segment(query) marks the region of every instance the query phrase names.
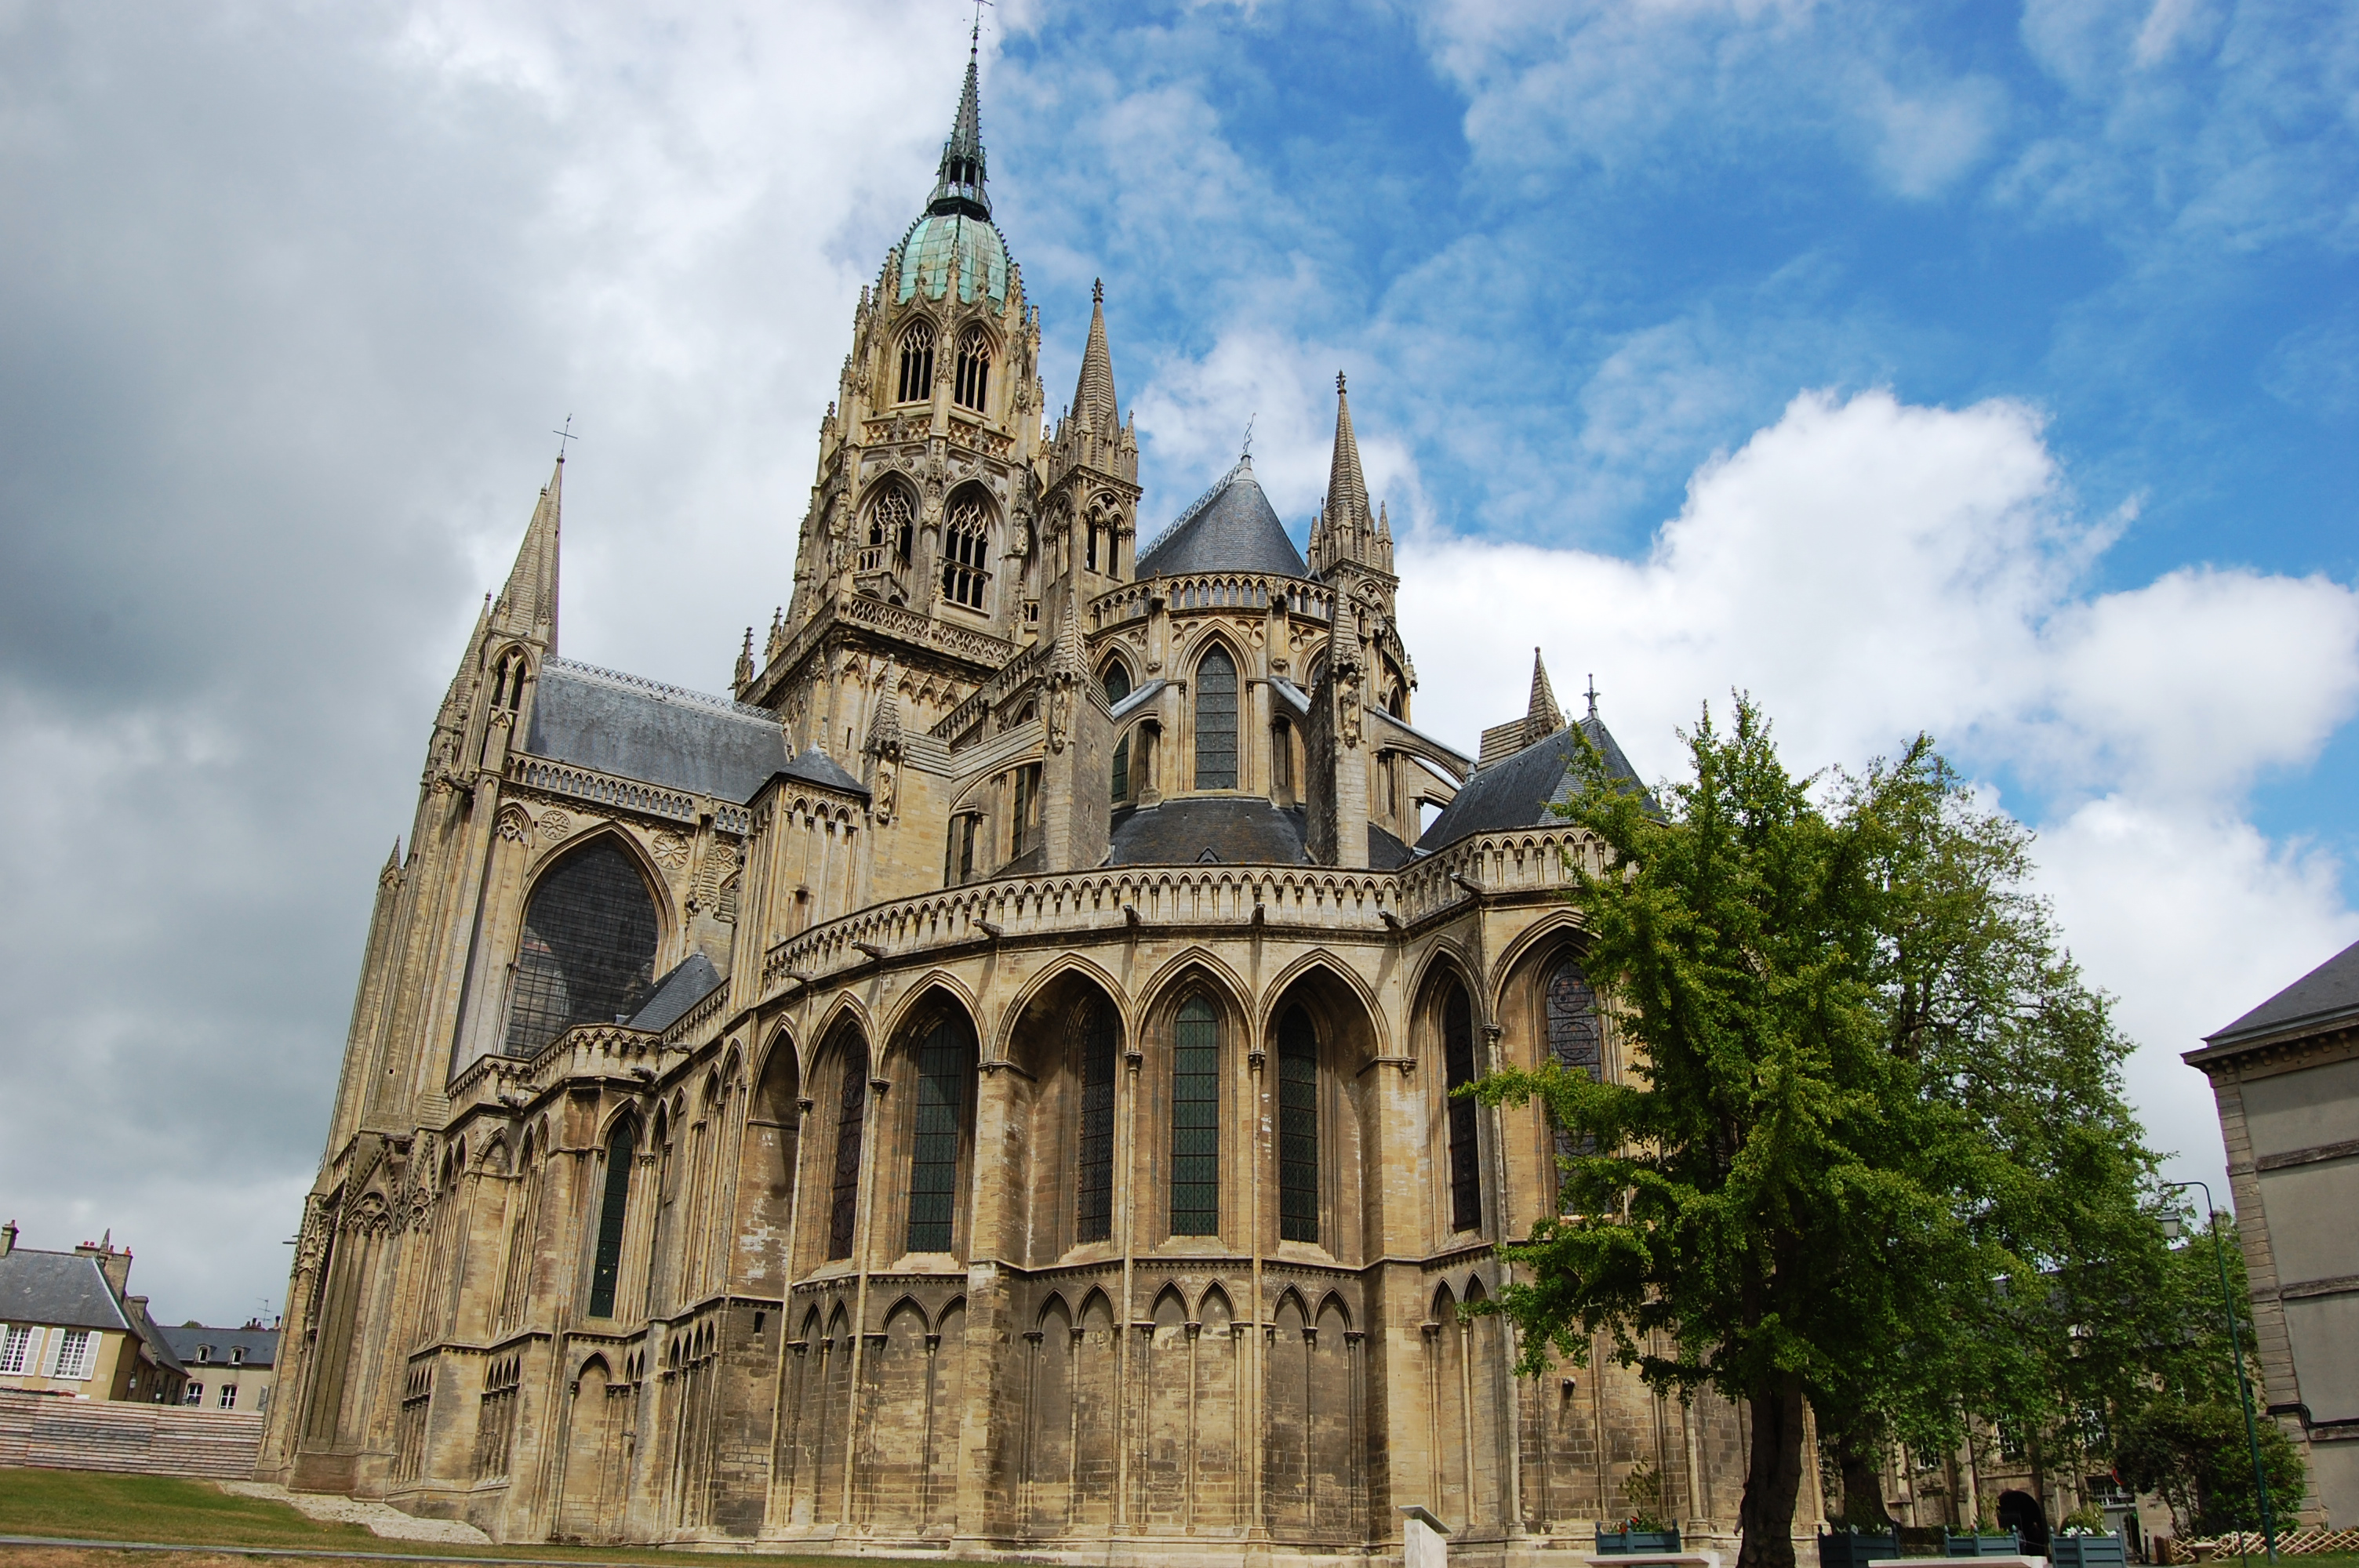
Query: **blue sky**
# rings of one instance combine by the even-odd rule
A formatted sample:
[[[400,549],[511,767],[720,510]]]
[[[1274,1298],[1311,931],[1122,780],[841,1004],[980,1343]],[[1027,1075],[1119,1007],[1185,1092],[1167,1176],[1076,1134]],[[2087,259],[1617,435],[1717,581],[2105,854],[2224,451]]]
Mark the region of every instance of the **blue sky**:
[[[1335,372],[1348,371],[1369,476],[1397,524],[1419,723],[1458,741],[1519,709],[1536,643],[1568,697],[1594,671],[1609,722],[1643,770],[1677,766],[1676,728],[1738,686],[1766,701],[1797,767],[1860,763],[1930,728],[1994,800],[2038,829],[2042,892],[2139,1045],[2131,1087],[2183,1174],[2220,1169],[2207,1091],[2177,1054],[2357,937],[2359,706],[2359,31],[2352,6],[2137,0],[1899,6],[1765,0],[1089,7],[1012,0],[984,12],[983,115],[998,219],[1042,316],[1051,406],[1070,395],[1093,277],[1105,279],[1118,384],[1139,426],[1150,533],[1229,465],[1250,416],[1258,473],[1299,536],[1324,485]],[[114,1228],[168,1317],[241,1315],[274,1292],[326,1113],[376,866],[408,823],[425,729],[482,594],[502,578],[568,413],[583,437],[567,469],[564,652],[710,690],[789,587],[795,531],[858,291],[923,201],[964,64],[968,8],[949,0],[647,12],[620,5],[385,0],[344,7],[0,9],[0,741],[19,831],[0,840],[0,981],[20,1003],[0,1070],[80,1108],[0,1143],[0,1202],[42,1247]]]

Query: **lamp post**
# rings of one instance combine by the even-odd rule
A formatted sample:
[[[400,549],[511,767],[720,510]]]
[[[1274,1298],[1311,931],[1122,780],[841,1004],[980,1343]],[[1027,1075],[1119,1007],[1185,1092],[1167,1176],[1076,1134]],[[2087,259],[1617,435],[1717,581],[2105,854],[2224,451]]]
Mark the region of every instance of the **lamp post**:
[[[2277,1563],[2270,1498],[2257,1437],[2257,1430],[2251,1393],[2242,1361],[2241,1344],[2225,1262],[2224,1246],[2218,1233],[2215,1211],[2207,1184],[2201,1181],[2163,1183],[2164,1187],[2178,1188],[2196,1187],[2203,1191],[2207,1221],[2212,1229],[2225,1318],[2231,1341],[2233,1360],[2259,1502],[2267,1559],[2272,1565]],[[2166,1238],[2175,1239],[2180,1227],[2176,1215],[2168,1215],[2163,1221]]]

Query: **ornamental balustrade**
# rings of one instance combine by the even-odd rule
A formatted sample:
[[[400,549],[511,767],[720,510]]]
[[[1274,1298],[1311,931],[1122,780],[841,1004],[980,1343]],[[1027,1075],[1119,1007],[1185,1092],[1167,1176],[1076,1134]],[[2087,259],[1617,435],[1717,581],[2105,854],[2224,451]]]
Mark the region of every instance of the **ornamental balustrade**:
[[[506,776],[514,783],[544,793],[592,802],[620,810],[693,824],[699,819],[699,796],[525,753],[510,753]],[[743,822],[743,808],[737,808],[738,821]],[[743,834],[742,826],[726,829]]]
[[[1045,663],[1051,650],[1051,643],[1037,643],[1016,657],[955,707],[930,730],[933,735],[948,741],[959,739],[990,709],[1005,699],[1033,676]]]
[[[1098,596],[1090,604],[1092,633],[1147,616],[1150,599],[1160,597],[1172,614],[1266,610],[1276,604],[1296,618],[1320,622],[1332,621],[1334,592],[1320,584],[1271,574],[1218,572],[1153,578],[1125,585]]]

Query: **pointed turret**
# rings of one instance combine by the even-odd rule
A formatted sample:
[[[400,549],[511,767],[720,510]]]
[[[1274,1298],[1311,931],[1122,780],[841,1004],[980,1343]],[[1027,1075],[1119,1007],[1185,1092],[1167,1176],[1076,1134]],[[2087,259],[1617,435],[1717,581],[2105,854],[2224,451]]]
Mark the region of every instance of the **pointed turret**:
[[[1536,647],[1532,678],[1526,724],[1533,738],[1555,732],[1564,726],[1564,717],[1553,695],[1539,648]]]
[[[543,489],[506,584],[491,611],[491,626],[501,633],[538,639],[551,654],[557,651],[562,470],[565,461],[560,454],[549,485]]]
[[[1103,287],[1102,280],[1093,281],[1092,319],[1070,417],[1080,427],[1109,439],[1117,434],[1121,421],[1103,314]]]
[[[864,751],[867,755],[897,761],[902,753],[904,738],[897,701],[898,665],[888,663],[872,714]]]
[[[929,214],[958,214],[987,220],[992,216],[986,190],[985,157],[979,133],[978,37],[971,44],[970,60],[950,137],[945,144],[938,169],[938,179],[927,209]]]

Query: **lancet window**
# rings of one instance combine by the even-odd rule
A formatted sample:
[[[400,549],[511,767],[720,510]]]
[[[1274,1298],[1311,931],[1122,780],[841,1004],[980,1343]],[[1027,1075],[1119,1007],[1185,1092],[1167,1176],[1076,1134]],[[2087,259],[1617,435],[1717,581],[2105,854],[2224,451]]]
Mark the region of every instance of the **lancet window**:
[[[1314,1243],[1319,1240],[1319,1162],[1320,1142],[1317,1035],[1309,1012],[1299,1004],[1288,1011],[1279,1025],[1279,1108],[1280,1238]]]
[[[1118,1023],[1112,1003],[1102,996],[1093,996],[1077,1007],[1072,1016],[1073,1044],[1081,1091],[1079,1125],[1076,1240],[1083,1243],[1106,1240],[1111,1237],[1115,1074]]]
[[[1170,1231],[1177,1236],[1217,1235],[1219,1221],[1218,1141],[1219,1137],[1219,1059],[1217,1014],[1208,1000],[1197,995],[1182,1002],[1175,1021],[1172,1080],[1172,1153],[1170,1188]]]
[[[912,324],[902,337],[899,349],[897,402],[906,403],[929,401],[934,373],[935,333],[930,323],[920,320]]]
[[[853,1251],[857,1207],[858,1187],[868,1089],[868,1055],[865,1042],[854,1037],[848,1039],[840,1054],[842,1063],[829,1227],[828,1260],[848,1259]]]
[[[636,1160],[638,1127],[635,1117],[626,1113],[617,1120],[607,1140],[588,1311],[592,1317],[612,1317],[615,1302],[627,1213],[632,1167]]]
[[[1130,739],[1126,732],[1115,746],[1112,765],[1111,799],[1119,804],[1129,795]],[[1109,707],[1116,705],[1131,695],[1132,684],[1126,668],[1119,663],[1109,665],[1104,674],[1103,686]]]
[[[1206,654],[1197,667],[1194,728],[1197,789],[1232,789],[1237,786],[1237,728],[1238,686],[1236,665],[1224,648],[1216,645]]]
[[[980,328],[971,327],[960,337],[955,365],[954,400],[961,406],[979,412],[984,410],[992,352],[989,340]]]
[[[896,568],[908,567],[913,544],[916,507],[910,493],[902,484],[888,484],[872,503],[866,545],[860,554],[858,569],[864,573],[886,569],[888,564]]]
[[[513,651],[501,661],[496,674],[493,701],[494,708],[514,712],[519,708],[527,665],[523,654]]]
[[[960,1156],[975,1065],[972,1033],[961,1018],[946,1015],[930,1028],[917,1050],[918,1094],[911,1153],[906,1249],[912,1252],[947,1252],[952,1249]]]
[[[1550,1058],[1565,1072],[1584,1074],[1593,1081],[1602,1076],[1602,1036],[1596,995],[1578,960],[1568,957],[1548,977],[1544,1001],[1547,1044]],[[1567,1158],[1593,1152],[1594,1141],[1560,1127],[1554,1130],[1555,1152]]]
[[[989,516],[981,499],[968,494],[954,501],[948,514],[943,546],[942,594],[950,601],[973,609],[983,609],[984,590],[988,579]]]
[[[512,1055],[532,1056],[574,1023],[610,1023],[636,1012],[652,991],[658,928],[656,912],[645,881],[627,855],[610,838],[601,838],[571,854],[540,879],[527,904],[514,973],[504,1050]]]
[[[1454,979],[1448,982],[1441,1011],[1446,1089],[1453,1094],[1447,1101],[1451,1224],[1453,1232],[1480,1229],[1482,1211],[1476,1103],[1470,1098],[1457,1098],[1453,1092],[1476,1078],[1472,1005],[1465,989]]]

